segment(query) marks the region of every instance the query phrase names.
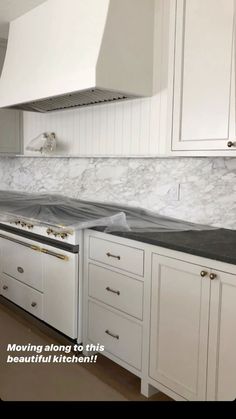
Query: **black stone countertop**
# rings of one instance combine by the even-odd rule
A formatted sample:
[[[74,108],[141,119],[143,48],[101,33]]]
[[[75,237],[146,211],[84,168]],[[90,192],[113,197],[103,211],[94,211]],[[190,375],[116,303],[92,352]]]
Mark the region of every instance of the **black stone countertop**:
[[[216,229],[214,230],[203,231],[167,232],[158,233],[156,232],[141,232],[137,233],[133,232],[113,232],[108,234],[133,240],[174,250],[198,256],[206,258],[236,265],[236,231],[224,229]],[[102,227],[93,229],[95,230],[103,231]]]

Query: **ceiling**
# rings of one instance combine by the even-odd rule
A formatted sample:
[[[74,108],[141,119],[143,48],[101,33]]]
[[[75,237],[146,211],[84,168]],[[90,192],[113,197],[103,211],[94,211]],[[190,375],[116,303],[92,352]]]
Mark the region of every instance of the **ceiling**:
[[[0,0],[0,38],[7,38],[8,34],[9,22],[14,19],[22,15],[37,6],[43,3],[48,0]]]

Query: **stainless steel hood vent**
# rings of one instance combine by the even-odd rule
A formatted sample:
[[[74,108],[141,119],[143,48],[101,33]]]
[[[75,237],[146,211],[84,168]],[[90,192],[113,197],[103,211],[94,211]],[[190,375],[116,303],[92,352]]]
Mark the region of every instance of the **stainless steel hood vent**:
[[[6,57],[0,81],[0,108],[11,108],[37,112],[48,112],[70,108],[108,103],[116,101],[140,97],[151,96],[153,92],[153,54],[155,7],[155,0],[49,0],[24,15],[11,22]]]
[[[121,93],[96,89],[80,92],[76,92],[68,94],[36,101],[30,102],[25,104],[17,105],[10,107],[13,109],[17,109],[25,111],[38,112],[43,113],[47,112],[63,110],[78,107],[93,105],[103,104],[111,102],[125,100],[135,98],[131,95],[127,96]]]

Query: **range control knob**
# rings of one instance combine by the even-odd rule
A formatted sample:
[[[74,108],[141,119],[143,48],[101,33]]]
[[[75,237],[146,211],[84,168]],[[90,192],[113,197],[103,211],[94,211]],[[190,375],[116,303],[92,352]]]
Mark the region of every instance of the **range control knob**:
[[[27,227],[30,231],[31,230],[34,228],[34,225],[28,224],[27,223]]]
[[[60,236],[64,241],[68,236],[68,234],[66,233],[61,233]]]
[[[50,228],[48,228],[46,232],[47,232],[48,236],[49,235],[53,234],[53,230]]]

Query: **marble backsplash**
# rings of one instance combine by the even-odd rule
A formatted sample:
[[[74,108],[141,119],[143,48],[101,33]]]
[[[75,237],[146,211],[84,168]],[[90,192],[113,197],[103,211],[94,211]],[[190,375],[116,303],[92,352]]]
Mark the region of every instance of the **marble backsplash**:
[[[0,190],[24,191],[36,193],[58,193],[80,199],[124,204],[146,208],[164,215],[186,220],[220,227],[236,229],[236,159],[222,158],[135,159],[96,159],[62,158],[58,159],[36,158],[0,158]]]

